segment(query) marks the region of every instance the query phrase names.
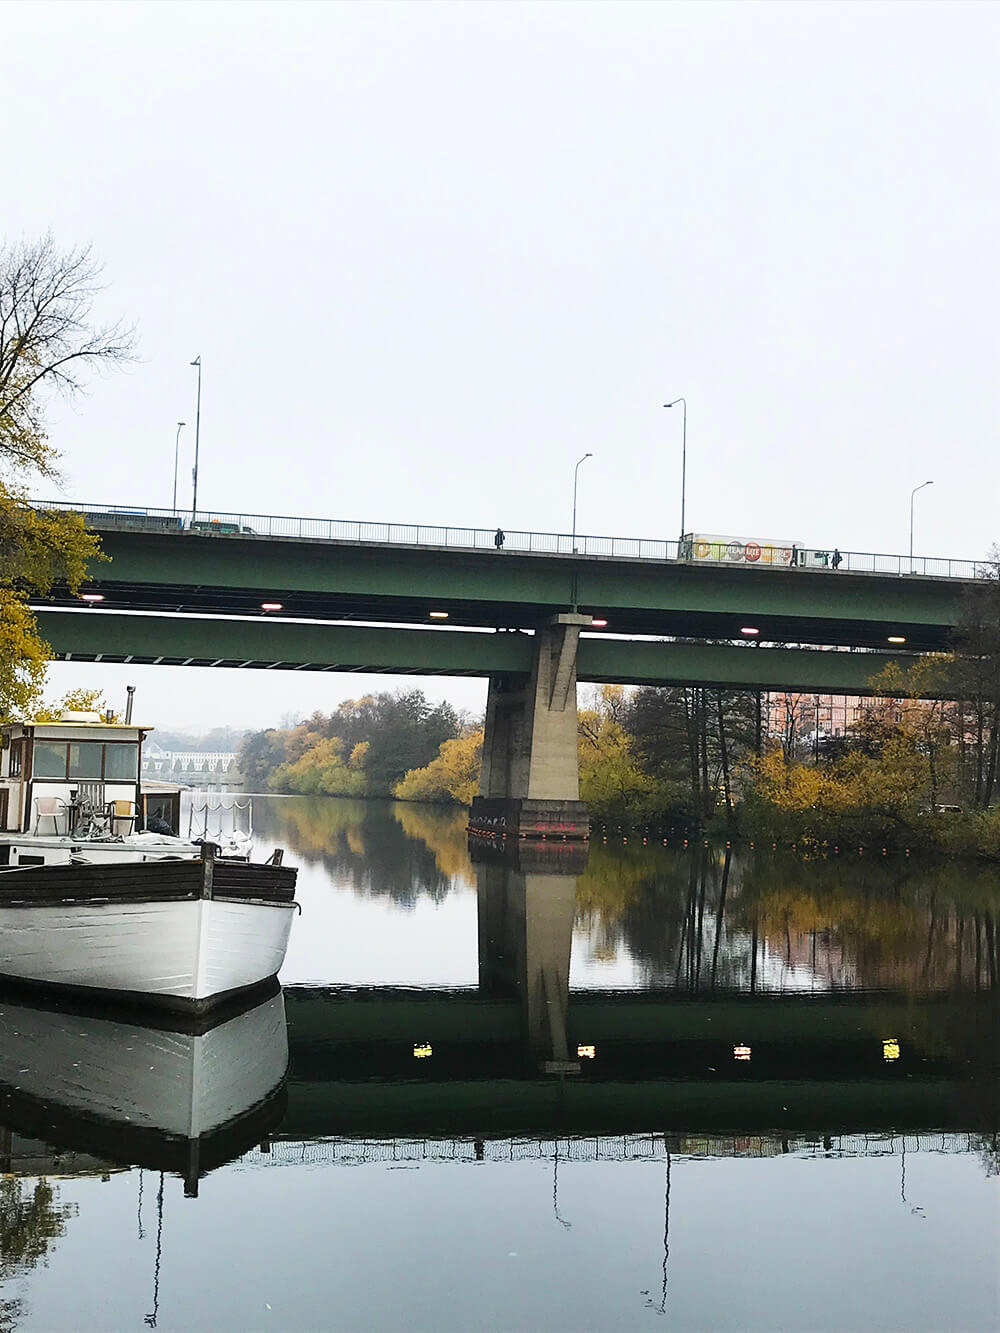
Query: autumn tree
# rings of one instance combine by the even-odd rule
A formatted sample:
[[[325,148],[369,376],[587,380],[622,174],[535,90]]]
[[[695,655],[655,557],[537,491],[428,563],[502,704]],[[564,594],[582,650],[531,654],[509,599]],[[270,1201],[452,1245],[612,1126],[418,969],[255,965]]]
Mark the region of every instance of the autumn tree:
[[[269,777],[269,786],[274,790],[310,795],[362,796],[368,794],[365,767],[369,746],[367,742],[358,742],[347,755],[344,743],[339,737],[322,738],[303,751],[295,762],[281,764]]]
[[[587,705],[578,712],[580,795],[596,817],[626,821],[652,819],[667,816],[686,818],[690,807],[690,795],[686,783],[650,773],[627,725],[631,710],[631,698],[622,686],[606,685],[593,690]]]
[[[35,722],[56,722],[67,712],[97,713],[103,716],[110,711],[112,720],[120,723],[122,720],[119,714],[108,706],[103,693],[99,688],[77,687],[68,691],[57,701],[50,703],[44,702],[35,708],[30,719]]]
[[[379,796],[389,796],[398,782],[411,770],[422,768],[435,758],[444,742],[462,734],[462,718],[448,702],[432,705],[420,690],[383,693],[343,702],[330,716],[316,712],[306,721],[286,730],[276,729],[248,734],[241,749],[241,764],[249,788]],[[361,771],[354,757],[362,744],[366,747],[363,753],[363,783],[347,778],[341,770],[355,761],[355,776]],[[309,782],[307,790],[291,784],[301,780]],[[329,770],[325,780],[320,770]]]
[[[38,700],[50,651],[39,635],[29,599],[48,596],[56,584],[64,583],[76,592],[99,548],[95,535],[85,530],[81,515],[41,509],[29,504],[26,486],[29,479],[58,479],[58,453],[47,438],[44,406],[53,392],[73,397],[83,390],[88,373],[98,367],[119,365],[132,357],[132,332],[121,325],[97,326],[91,317],[101,271],[88,248],[60,253],[50,235],[39,241],[0,247],[0,720],[29,714]]]
[[[484,733],[482,727],[468,731],[463,736],[443,742],[437,756],[426,766],[408,771],[402,780],[395,785],[394,794],[397,799],[406,801],[453,802],[463,805],[470,805],[479,788],[481,774]]]
[[[621,717],[635,755],[643,770],[667,788],[680,785],[688,790],[687,804],[692,815],[703,822],[712,816],[720,793],[728,813],[732,812],[735,795],[732,777],[740,759],[761,748],[760,696],[754,692],[718,690],[701,687],[646,687],[631,692]]]

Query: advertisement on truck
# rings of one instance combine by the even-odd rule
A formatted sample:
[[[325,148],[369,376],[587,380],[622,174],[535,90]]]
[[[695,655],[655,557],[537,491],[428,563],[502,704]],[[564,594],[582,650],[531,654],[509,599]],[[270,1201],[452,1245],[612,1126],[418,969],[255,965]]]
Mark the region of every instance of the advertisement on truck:
[[[685,535],[681,543],[680,558],[695,563],[718,563],[754,566],[813,568],[830,568],[832,552],[806,547],[799,541],[783,539],[747,538],[726,535],[693,533]]]

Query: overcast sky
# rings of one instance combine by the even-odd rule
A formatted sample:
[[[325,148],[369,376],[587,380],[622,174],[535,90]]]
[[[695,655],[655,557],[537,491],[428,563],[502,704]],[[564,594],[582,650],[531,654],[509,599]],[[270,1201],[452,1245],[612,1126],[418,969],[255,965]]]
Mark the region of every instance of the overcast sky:
[[[906,551],[911,488],[935,480],[916,500],[917,552],[978,558],[1000,537],[996,398],[998,279],[997,67],[1000,8],[986,4],[526,3],[56,3],[7,1],[2,10],[0,89],[6,126],[2,227],[9,240],[51,231],[63,247],[89,241],[106,266],[102,311],[138,324],[141,363],[96,382],[88,398],[51,407],[52,440],[65,456],[65,499],[162,506],[171,503],[176,423],[183,419],[181,495],[190,498],[196,354],[204,358],[199,505],[256,512],[568,531],[574,465],[581,455],[578,529],[585,532],[674,537],[679,527],[681,412],[661,405],[681,393],[688,398],[688,528],[779,537],[854,550]],[[394,683],[390,678],[55,666],[54,689],[86,679],[119,693],[127,679],[140,685],[143,714],[168,726],[259,725]],[[480,707],[482,683],[429,681],[428,694]]]

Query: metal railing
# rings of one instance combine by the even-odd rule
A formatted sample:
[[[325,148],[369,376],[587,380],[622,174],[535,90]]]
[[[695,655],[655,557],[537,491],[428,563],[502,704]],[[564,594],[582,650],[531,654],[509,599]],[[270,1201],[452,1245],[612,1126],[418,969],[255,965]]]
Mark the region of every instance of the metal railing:
[[[63,501],[38,501],[39,508],[82,513],[92,528],[115,530],[172,531],[225,536],[237,535],[360,544],[398,545],[476,550],[497,550],[495,529],[267,515],[217,510],[200,510],[192,520],[190,513],[166,508],[112,506]],[[838,556],[837,572],[973,579],[996,576],[996,565],[989,561],[883,553],[842,551],[802,546],[793,548],[795,566],[834,571],[834,558]],[[501,550],[544,555],[579,556],[660,562],[681,560],[681,543],[676,540],[505,530]],[[727,550],[725,558],[695,559],[685,550],[684,563],[712,565],[760,567],[735,554],[742,548],[736,541]]]

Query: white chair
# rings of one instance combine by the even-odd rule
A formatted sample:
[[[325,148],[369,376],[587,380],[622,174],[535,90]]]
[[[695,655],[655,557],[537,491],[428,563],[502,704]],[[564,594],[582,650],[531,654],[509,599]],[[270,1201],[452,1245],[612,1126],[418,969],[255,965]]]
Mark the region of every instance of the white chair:
[[[59,819],[67,817],[67,805],[60,797],[39,797],[34,800],[35,813],[36,817],[33,834],[37,834],[40,823],[43,819],[51,819],[53,824],[53,833],[59,836]]]

